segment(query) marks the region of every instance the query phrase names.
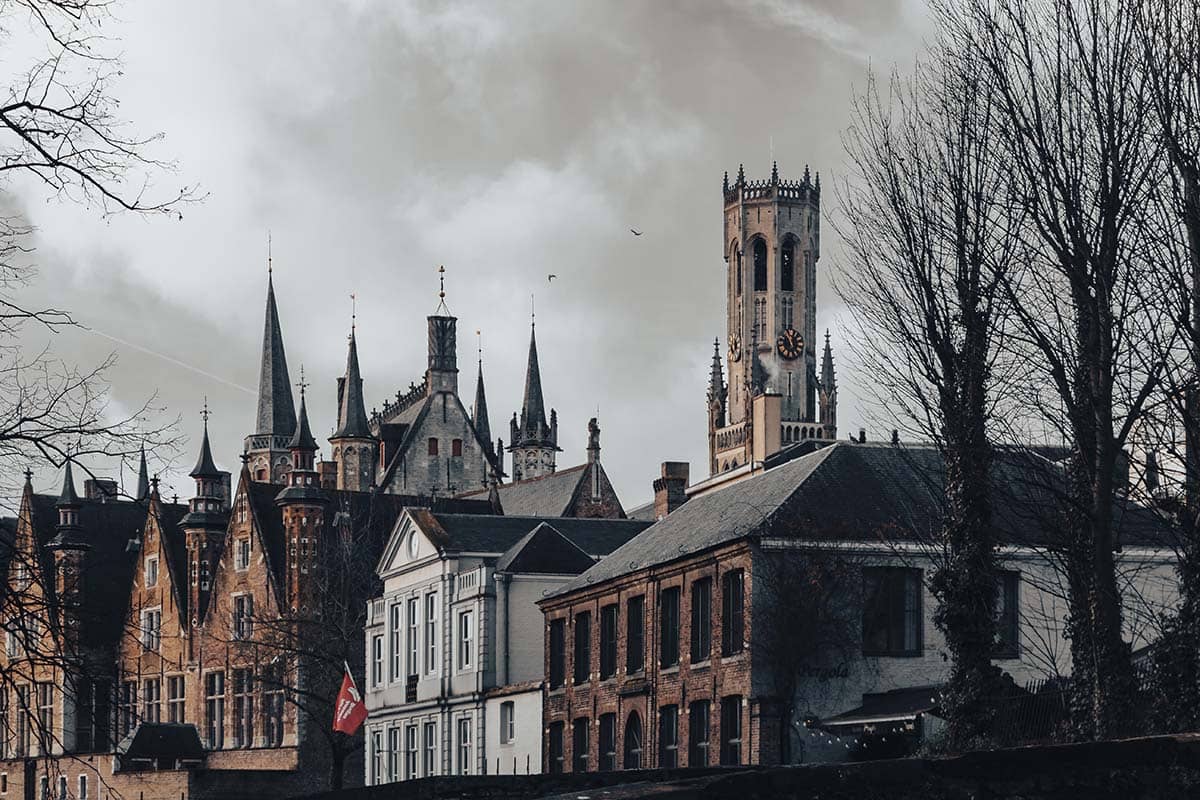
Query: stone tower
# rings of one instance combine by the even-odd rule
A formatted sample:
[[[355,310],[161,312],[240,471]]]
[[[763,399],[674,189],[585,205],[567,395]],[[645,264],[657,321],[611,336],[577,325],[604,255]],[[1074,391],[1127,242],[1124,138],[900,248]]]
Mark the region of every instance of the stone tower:
[[[379,442],[371,433],[365,407],[357,351],[355,332],[352,326],[349,342],[346,374],[338,380],[338,425],[329,441],[332,448],[332,457],[336,467],[336,485],[338,490],[368,491],[375,482],[378,458]]]
[[[256,427],[255,432],[245,438],[244,448],[249,457],[249,467],[252,478],[256,481],[284,484],[290,467],[288,445],[296,429],[296,417],[270,269],[269,271],[261,362]]]
[[[275,502],[281,509],[287,553],[285,594],[287,607],[293,612],[308,613],[315,605],[315,577],[309,577],[315,570],[319,557],[320,532],[322,528],[324,511],[329,498],[321,488],[315,461],[317,444],[310,430],[304,396],[304,384],[301,380],[300,418],[294,434],[288,445],[292,460],[292,467],[288,475],[288,484],[276,497]]]
[[[723,187],[727,307],[728,383],[724,385],[718,355],[714,359],[708,392],[710,468],[714,474],[763,458],[783,445],[812,438],[833,438],[837,431],[821,423],[828,417],[819,406],[823,386],[817,372],[816,325],[816,270],[820,252],[820,180],[813,181],[806,166],[802,181],[783,181],[774,164],[768,181],[747,181],[741,167],[732,185],[726,176]]]
[[[554,473],[556,468],[556,453],[562,449],[557,446],[557,418],[555,410],[551,408],[549,424],[546,417],[536,345],[535,324],[531,323],[531,335],[523,405],[519,418],[515,412],[510,424],[510,444],[509,449],[512,454],[512,472],[514,481],[526,480]]]
[[[187,607],[194,627],[204,618],[210,595],[212,578],[224,546],[225,531],[229,521],[228,506],[223,489],[226,474],[217,468],[212,457],[208,434],[206,409],[202,443],[198,460],[190,475],[195,481],[196,492],[189,502],[189,512],[179,521],[180,528],[184,531],[188,565]]]

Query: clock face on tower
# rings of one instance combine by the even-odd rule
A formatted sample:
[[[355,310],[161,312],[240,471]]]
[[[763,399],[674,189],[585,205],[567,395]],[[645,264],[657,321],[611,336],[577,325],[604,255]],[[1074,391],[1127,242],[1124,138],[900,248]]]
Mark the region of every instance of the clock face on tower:
[[[799,333],[794,329],[789,327],[777,338],[777,348],[780,355],[784,358],[790,360],[796,359],[802,354],[804,344],[803,339]]]
[[[739,334],[735,332],[731,336],[729,342],[729,357],[730,361],[735,362],[739,361],[741,357],[741,342]]]

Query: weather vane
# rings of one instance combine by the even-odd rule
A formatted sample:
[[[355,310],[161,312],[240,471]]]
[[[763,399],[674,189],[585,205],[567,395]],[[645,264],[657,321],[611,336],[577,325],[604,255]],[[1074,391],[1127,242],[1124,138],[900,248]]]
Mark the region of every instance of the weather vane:
[[[356,324],[356,293],[351,292],[349,296],[352,302],[352,335],[355,330]]]
[[[300,390],[301,396],[303,396],[306,388],[309,384],[305,380],[304,370],[304,366],[302,363],[300,366],[300,380],[297,385]]]
[[[272,258],[272,239],[271,232],[269,229],[268,234],[268,272],[270,277],[273,271]]]
[[[203,406],[201,414],[205,426],[207,426],[207,423],[211,415],[211,413],[208,407],[207,397],[205,394],[203,402]]]

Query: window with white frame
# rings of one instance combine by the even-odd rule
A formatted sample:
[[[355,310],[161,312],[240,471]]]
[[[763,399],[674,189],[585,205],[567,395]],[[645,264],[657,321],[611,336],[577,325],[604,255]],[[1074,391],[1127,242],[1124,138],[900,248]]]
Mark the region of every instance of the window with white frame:
[[[425,722],[423,726],[423,775],[427,778],[436,774],[437,738],[436,722]]]
[[[161,644],[161,608],[144,609],[141,613],[141,641],[144,651],[158,651]]]
[[[225,678],[224,672],[218,671],[205,674],[206,741],[209,749],[221,749],[224,745]]]
[[[407,630],[408,676],[415,676],[419,674],[419,627],[420,623],[419,616],[419,602],[417,598],[410,598],[407,602],[407,618],[408,626]]]
[[[404,738],[404,756],[405,772],[404,776],[405,780],[411,780],[417,778],[418,749],[417,740],[417,727],[414,723],[405,727]]]
[[[160,711],[161,705],[161,681],[157,678],[148,678],[143,681],[142,690],[142,704],[141,721],[156,723],[161,721]]]
[[[373,784],[380,784],[384,782],[383,763],[383,734],[381,730],[374,730],[371,735],[371,769],[370,782]]]
[[[514,701],[506,701],[501,703],[499,716],[500,728],[500,740],[501,744],[511,744],[515,739],[515,705]]]
[[[78,783],[77,800],[88,800],[89,794],[88,796],[89,786],[88,777],[85,773],[78,776]]]
[[[235,640],[243,641],[251,638],[253,627],[253,596],[249,594],[239,594],[233,596],[232,625],[232,633]]]
[[[383,635],[374,635],[371,641],[371,685],[378,688],[383,682]]]
[[[390,606],[389,631],[390,664],[389,681],[399,680],[403,673],[402,665],[403,651],[402,645],[403,623],[402,617],[403,605],[397,601]]]
[[[175,723],[185,723],[185,686],[184,675],[167,676],[168,697],[167,701],[168,711],[168,722]]]
[[[464,775],[471,774],[471,756],[472,750],[471,721],[470,717],[462,717],[457,722],[457,774]]]
[[[144,564],[144,584],[145,588],[152,588],[156,586],[158,581],[159,561],[158,556],[150,556],[145,559]]]
[[[458,670],[471,669],[474,659],[474,642],[475,638],[474,627],[474,612],[469,610],[459,612],[458,663]]]
[[[437,668],[437,593],[430,593],[425,596],[425,670],[427,674],[433,674]]]
[[[390,727],[387,732],[387,778],[388,782],[395,782],[399,780],[400,738],[401,731],[399,727]]]
[[[234,551],[234,566],[236,571],[245,571],[249,568],[251,552],[251,542],[249,536],[238,539],[235,544]]]

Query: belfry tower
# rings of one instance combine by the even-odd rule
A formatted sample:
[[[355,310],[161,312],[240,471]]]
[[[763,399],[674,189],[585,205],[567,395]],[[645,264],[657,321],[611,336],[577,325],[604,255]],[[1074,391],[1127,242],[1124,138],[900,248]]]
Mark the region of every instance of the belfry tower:
[[[732,185],[726,175],[723,186],[724,214],[724,258],[726,263],[728,384],[723,385],[718,355],[714,357],[708,397],[711,474],[717,474],[764,458],[784,446],[802,440],[836,438],[836,427],[821,422],[837,418],[835,408],[821,409],[822,383],[817,371],[816,270],[820,252],[820,179],[813,181],[806,166],[802,181],[782,181],[774,164],[768,181],[747,181],[741,166]],[[837,398],[831,387],[823,395]],[[832,356],[829,352],[829,371],[832,375]]]

